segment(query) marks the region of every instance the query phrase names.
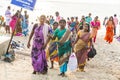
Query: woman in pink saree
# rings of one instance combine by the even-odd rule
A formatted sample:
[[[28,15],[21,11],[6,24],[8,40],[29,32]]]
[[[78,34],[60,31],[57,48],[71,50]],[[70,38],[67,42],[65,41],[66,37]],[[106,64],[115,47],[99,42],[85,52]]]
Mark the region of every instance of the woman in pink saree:
[[[17,23],[18,17],[18,13],[16,13],[13,17],[12,15],[12,20],[11,20],[9,25],[10,25],[12,32],[13,32]]]
[[[91,33],[93,38],[94,44],[96,41],[97,33],[100,27],[100,20],[99,22],[98,17],[97,15],[91,23],[92,32]]]

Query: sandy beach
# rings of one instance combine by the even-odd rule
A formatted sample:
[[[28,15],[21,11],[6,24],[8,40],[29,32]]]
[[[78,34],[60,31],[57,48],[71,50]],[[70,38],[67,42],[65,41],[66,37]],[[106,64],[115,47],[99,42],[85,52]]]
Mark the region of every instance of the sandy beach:
[[[75,72],[77,71],[72,72],[69,70],[68,69],[67,76],[68,77],[60,77],[58,76],[59,72],[59,67],[56,63],[55,65],[55,69],[51,70],[49,68],[48,74],[46,75],[36,74],[38,75],[33,75],[32,72],[33,71],[31,63],[30,50],[26,48],[19,50],[16,51],[16,60],[14,62],[10,63],[6,63],[0,60],[0,80],[57,80],[55,79],[60,80],[120,80],[120,53],[119,49],[120,45],[119,46],[120,42],[119,43],[115,38],[113,42],[114,43],[109,44],[104,41],[105,29],[106,28],[102,27],[98,34],[97,38],[97,42],[94,44],[96,49],[97,49],[97,54],[94,58],[87,62],[85,69],[86,72]],[[14,37],[15,42],[16,41],[20,41],[26,45],[27,43],[28,37]],[[49,67],[50,67],[50,63],[48,62]]]
[[[1,57],[0,62],[0,80],[120,80],[120,43],[115,37],[111,44],[108,44],[104,39],[106,31],[104,26],[101,26],[101,29],[98,32],[97,40],[95,44],[94,45],[97,51],[97,55],[94,58],[87,62],[85,69],[85,72],[79,72],[67,70],[66,77],[62,77],[58,76],[59,72],[59,67],[57,63],[55,63],[55,67],[54,69],[50,69],[48,70],[48,74],[46,75],[39,74],[35,75],[32,74],[33,70],[31,62],[31,49],[29,49],[26,47],[28,40],[29,36],[25,37],[24,36],[20,37],[18,37],[14,36],[13,40],[17,41],[16,42],[20,41],[22,45],[23,44],[24,44],[24,48],[16,49],[15,52],[15,61],[11,63],[7,63],[3,61],[2,62],[3,57]],[[104,18],[104,17],[109,16],[107,17],[112,16],[115,14],[117,14],[118,19],[120,20],[120,5],[119,0],[115,0],[119,2],[112,1],[116,3],[109,3],[110,0],[106,0],[104,3],[105,0],[101,0],[99,1],[103,1],[102,3],[98,3],[100,2],[96,0],[96,3],[89,3],[79,2],[80,0],[77,0],[78,2],[74,2],[73,0],[63,0],[57,2],[57,0],[48,0],[50,1],[44,0],[39,0],[39,1],[36,5],[34,11],[28,11],[28,12],[30,16],[30,23],[32,22],[36,22],[37,17],[41,15],[42,14],[55,16],[55,12],[58,11],[60,12],[60,16],[64,17],[65,18],[74,16],[72,17],[78,16],[80,19],[82,15],[83,15],[87,16],[89,12],[92,13],[92,18],[96,17],[94,16],[99,16],[100,22],[101,20],[101,25]],[[5,11],[6,10],[8,5],[12,6],[12,14],[14,14],[16,10],[20,9],[21,8],[11,4],[10,3],[11,0],[1,0],[0,9],[0,15],[4,15]],[[10,37],[10,35],[5,33],[3,26],[0,30],[0,36],[5,36]],[[118,26],[117,27],[117,37],[120,33],[120,25]],[[48,61],[48,67],[50,67],[50,61]],[[32,30],[32,28],[33,27],[29,26],[29,29]],[[108,3],[110,4],[107,4],[107,1],[108,1]],[[25,10],[27,9],[23,9],[23,11]]]

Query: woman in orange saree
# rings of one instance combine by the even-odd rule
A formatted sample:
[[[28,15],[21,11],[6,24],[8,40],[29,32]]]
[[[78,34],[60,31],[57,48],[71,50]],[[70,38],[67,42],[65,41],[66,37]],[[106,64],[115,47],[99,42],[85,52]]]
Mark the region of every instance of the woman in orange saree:
[[[114,28],[115,24],[114,23],[112,15],[107,22],[106,27],[106,34],[104,40],[105,38],[106,42],[111,43],[113,40],[114,32]]]

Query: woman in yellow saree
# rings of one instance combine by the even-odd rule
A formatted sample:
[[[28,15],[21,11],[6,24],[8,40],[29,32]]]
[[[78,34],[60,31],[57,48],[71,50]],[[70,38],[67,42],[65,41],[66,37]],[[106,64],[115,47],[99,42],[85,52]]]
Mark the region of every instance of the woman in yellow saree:
[[[48,56],[50,57],[51,65],[50,69],[53,69],[54,67],[54,61],[58,62],[58,56],[57,43],[58,39],[57,38],[54,40],[50,40],[50,42],[48,50],[49,55]],[[55,30],[57,29],[59,25],[58,22],[54,22],[53,24],[53,28],[51,33],[54,34]]]
[[[92,37],[90,33],[89,32],[89,28],[88,30],[89,26],[89,23],[88,25],[87,23],[83,25],[83,30],[78,31],[77,38],[75,42],[74,49],[74,50],[76,54],[78,65],[78,71],[79,71],[83,72],[84,70],[84,69],[86,62],[87,57],[88,59],[87,54],[92,42]]]

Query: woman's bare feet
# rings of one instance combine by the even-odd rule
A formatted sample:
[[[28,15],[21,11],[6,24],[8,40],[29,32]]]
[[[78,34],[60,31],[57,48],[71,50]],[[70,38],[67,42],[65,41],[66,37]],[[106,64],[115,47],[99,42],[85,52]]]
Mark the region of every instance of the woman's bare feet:
[[[36,70],[35,72],[34,70],[32,74],[36,74]]]

